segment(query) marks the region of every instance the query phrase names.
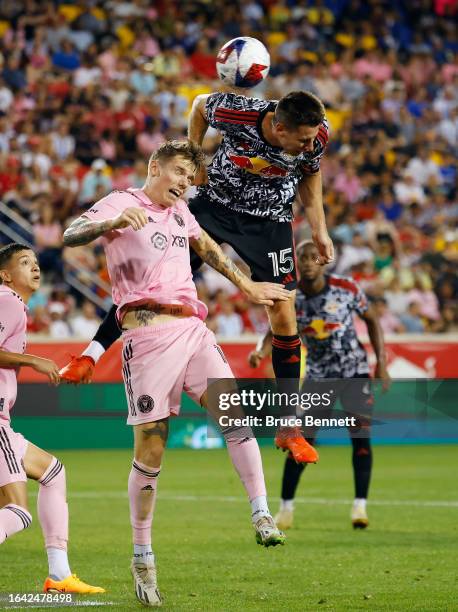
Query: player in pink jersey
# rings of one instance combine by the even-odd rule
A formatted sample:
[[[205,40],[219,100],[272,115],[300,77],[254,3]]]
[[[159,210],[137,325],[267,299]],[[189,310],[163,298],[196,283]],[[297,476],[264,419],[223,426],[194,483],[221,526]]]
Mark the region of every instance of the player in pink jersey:
[[[277,300],[289,300],[290,292],[277,283],[254,283],[243,274],[199,225],[181,198],[203,163],[203,154],[199,146],[188,142],[171,141],[164,144],[150,158],[146,183],[143,188],[112,193],[99,201],[67,229],[64,235],[64,244],[71,246],[86,244],[101,236],[107,257],[118,321],[123,330],[123,373],[128,404],[128,423],[134,426],[134,458],[128,484],[134,553],[131,569],[137,598],[146,605],[160,605],[162,600],[157,587],[155,561],[151,546],[151,529],[157,482],[168,434],[170,416],[179,414],[182,390],[210,411],[207,389],[208,380],[233,379],[233,374],[213,333],[203,324],[208,309],[198,299],[190,268],[189,245],[206,261],[232,281],[255,303],[271,305]],[[283,544],[284,536],[277,528],[269,512],[259,447],[250,428],[232,427],[223,431],[229,453],[249,497],[257,542],[266,546]]]
[[[26,345],[26,304],[32,294],[38,289],[40,282],[40,271],[36,256],[32,250],[17,243],[12,243],[0,249],[0,507],[0,545],[9,537],[28,527],[33,520],[28,508],[26,482],[28,477],[39,482],[38,504],[38,516],[44,535],[49,567],[49,575],[44,584],[44,592],[55,591],[81,593],[103,593],[104,589],[87,585],[70,572],[67,554],[68,528],[68,509],[66,499],[66,486],[65,469],[59,460],[26,440],[23,436],[12,429],[10,423],[10,413],[17,396],[17,372],[21,366],[28,366],[47,376],[53,384],[59,384],[60,378],[57,365],[51,360],[24,353]]]

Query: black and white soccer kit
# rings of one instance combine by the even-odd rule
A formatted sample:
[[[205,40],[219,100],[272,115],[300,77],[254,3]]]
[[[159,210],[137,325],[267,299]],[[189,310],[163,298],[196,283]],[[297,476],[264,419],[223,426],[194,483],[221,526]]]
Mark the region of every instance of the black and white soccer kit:
[[[339,399],[347,416],[356,416],[357,428],[370,423],[373,402],[369,372],[367,353],[357,337],[353,319],[354,315],[364,315],[368,308],[367,298],[357,283],[350,278],[331,274],[325,276],[326,284],[321,292],[313,296],[306,296],[299,287],[296,294],[296,314],[299,334],[307,351],[306,379],[301,392],[314,393],[330,392],[331,402],[329,406],[306,413],[321,418],[327,418],[331,415],[335,402]],[[308,435],[312,437],[309,429]]]
[[[275,111],[276,103],[229,93],[214,93],[207,98],[206,111],[208,124],[223,133],[223,139],[208,169],[208,183],[199,187],[196,196],[190,200],[189,207],[198,222],[217,243],[228,243],[249,266],[255,281],[281,282],[289,289],[296,288],[296,270],[291,222],[293,217],[292,208],[298,185],[304,175],[318,172],[328,138],[328,127],[326,121],[321,124],[312,151],[293,156],[267,143],[262,132],[262,122],[266,113]],[[191,263],[194,270],[202,264],[197,254],[191,253]]]

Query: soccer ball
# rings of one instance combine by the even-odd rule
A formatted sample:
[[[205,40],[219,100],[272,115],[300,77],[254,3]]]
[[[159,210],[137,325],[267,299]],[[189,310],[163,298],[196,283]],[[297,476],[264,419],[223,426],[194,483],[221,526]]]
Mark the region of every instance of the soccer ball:
[[[250,88],[255,86],[265,79],[269,71],[270,65],[270,56],[265,46],[257,39],[250,37],[239,37],[229,41],[222,47],[218,53],[216,61],[216,67],[219,77],[223,83],[234,86],[244,88]]]

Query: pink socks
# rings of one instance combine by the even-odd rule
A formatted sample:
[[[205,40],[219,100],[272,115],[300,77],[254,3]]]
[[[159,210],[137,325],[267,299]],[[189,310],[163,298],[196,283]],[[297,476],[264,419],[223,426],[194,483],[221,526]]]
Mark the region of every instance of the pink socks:
[[[139,545],[146,545],[151,544],[151,529],[156,495],[157,481],[160,471],[160,467],[156,468],[148,466],[134,459],[128,481],[128,491],[130,507],[130,514],[133,536],[133,543]]]
[[[52,462],[39,481],[40,484],[38,496],[38,516],[44,535],[46,548],[51,547],[67,550],[68,532],[68,508],[66,498],[66,486],[65,469],[58,459],[54,458]]]
[[[4,542],[9,537],[27,528],[32,523],[32,517],[29,512],[22,507],[15,504],[9,504],[0,509],[0,544]]]

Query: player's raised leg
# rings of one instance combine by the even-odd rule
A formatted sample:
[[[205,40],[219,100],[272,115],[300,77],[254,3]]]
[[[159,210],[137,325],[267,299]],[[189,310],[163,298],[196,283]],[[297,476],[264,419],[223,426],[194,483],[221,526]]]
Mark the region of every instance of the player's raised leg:
[[[242,482],[250,501],[253,526],[255,530],[257,542],[265,546],[273,546],[284,543],[285,537],[277,528],[269,511],[260,450],[251,428],[245,427],[230,426],[221,429],[223,434],[231,460]],[[196,350],[187,368],[185,382],[185,390],[214,416],[218,417],[218,409],[213,403],[219,393],[234,391],[233,373],[222,350],[217,344],[214,334],[200,322],[197,330],[200,334],[200,340],[198,344],[196,338]],[[211,390],[206,389],[209,380],[214,381]]]
[[[49,575],[44,584],[43,592],[60,592],[85,594],[104,593],[105,589],[87,584],[72,573],[69,564],[67,552],[68,538],[68,508],[66,498],[66,485],[65,468],[59,460],[48,453],[32,444],[28,443],[24,459],[24,467],[28,477],[38,481],[39,489],[37,506],[39,519],[43,532],[48,559]]]
[[[140,602],[149,606],[159,606],[163,603],[157,584],[157,578],[155,558],[152,548],[152,528],[153,516],[156,498],[157,480],[160,473],[162,457],[164,452],[168,435],[168,417],[158,421],[134,425],[134,458],[129,476],[128,487],[133,544],[133,555],[131,567],[136,595]]]
[[[301,342],[297,330],[295,307],[295,291],[289,300],[284,302],[277,302],[272,306],[267,308],[273,335],[272,340],[272,363],[279,393],[285,393],[289,396],[293,393],[298,393],[299,387],[301,356]],[[316,463],[319,458],[317,451],[305,440],[298,426],[286,426],[278,429],[275,441],[276,446],[284,450],[289,450],[295,460],[299,463]],[[296,416],[295,406],[283,408],[282,417],[295,420]]]

